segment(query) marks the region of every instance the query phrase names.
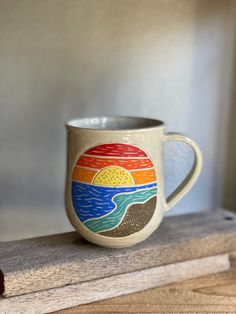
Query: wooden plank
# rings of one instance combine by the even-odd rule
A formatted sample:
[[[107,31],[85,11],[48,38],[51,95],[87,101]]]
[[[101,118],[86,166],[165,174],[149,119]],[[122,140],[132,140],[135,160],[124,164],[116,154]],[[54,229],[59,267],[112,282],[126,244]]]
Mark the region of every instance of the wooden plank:
[[[4,276],[4,296],[12,296],[61,286],[125,273],[191,259],[224,253],[236,249],[236,214],[219,210],[212,212],[205,212],[165,218],[159,229],[146,241],[130,248],[120,249],[110,249],[98,247],[83,240],[75,233],[70,233],[26,240],[2,243],[0,247],[0,269]],[[0,275],[0,286],[3,286],[3,280]]]
[[[59,314],[108,313],[174,313],[236,313],[236,251],[234,254],[230,254],[231,265],[234,265],[229,271],[206,276],[177,283],[168,285],[160,288],[151,289],[144,291],[106,300],[95,302],[90,304],[82,305],[58,311],[53,313]]]
[[[225,271],[229,269],[229,257],[227,253],[223,255],[211,256],[189,261],[181,262],[138,271],[131,273],[123,274],[95,280],[42,291],[9,298],[0,298],[0,313],[4,314],[31,313],[48,313],[60,309],[71,307],[80,304],[84,304],[103,299],[105,299],[155,287],[164,285],[186,279],[207,275],[211,273]]]
[[[82,314],[97,313],[156,313],[210,313],[236,313],[236,251],[235,254],[231,256],[232,265],[234,265],[229,271],[185,281],[180,283],[172,284],[159,288],[151,289],[144,291],[101,301],[57,311],[56,314],[74,314],[78,313]]]

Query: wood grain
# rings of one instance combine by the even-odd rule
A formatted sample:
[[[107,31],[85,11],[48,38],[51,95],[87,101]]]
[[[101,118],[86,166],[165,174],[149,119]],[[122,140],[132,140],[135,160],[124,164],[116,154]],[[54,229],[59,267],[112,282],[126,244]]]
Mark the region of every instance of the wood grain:
[[[60,309],[71,307],[80,304],[84,304],[103,299],[105,299],[155,287],[164,285],[186,279],[193,278],[209,274],[228,270],[230,265],[229,262],[228,254],[206,257],[194,260],[176,263],[138,271],[131,273],[123,274],[95,280],[42,291],[9,298],[0,298],[0,314],[36,313],[38,314],[47,313]]]
[[[172,284],[159,288],[151,289],[144,291],[101,301],[85,305],[82,305],[68,309],[62,310],[55,312],[57,314],[110,313],[173,313],[183,313],[187,314],[192,313],[236,313],[236,251],[231,257],[231,262],[233,266],[229,271],[212,275],[206,276],[200,278],[188,280],[177,284]]]
[[[219,254],[236,249],[236,215],[222,210],[211,212],[205,212],[166,218],[156,232],[146,241],[130,248],[120,249],[108,249],[95,246],[83,240],[75,233],[70,233],[52,236],[19,241],[0,243],[0,269],[4,275],[4,296],[11,296],[58,287],[62,286],[135,271],[159,266],[201,257]],[[3,286],[3,281],[0,275],[0,286]]]

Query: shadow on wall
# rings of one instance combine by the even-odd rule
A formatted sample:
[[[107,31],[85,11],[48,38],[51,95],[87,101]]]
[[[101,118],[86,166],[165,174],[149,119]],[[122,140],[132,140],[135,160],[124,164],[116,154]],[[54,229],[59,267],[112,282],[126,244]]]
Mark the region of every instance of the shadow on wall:
[[[189,90],[189,95],[183,116],[181,121],[183,126],[185,120],[185,129],[190,137],[196,140],[200,145],[203,155],[204,162],[201,176],[191,192],[170,213],[179,213],[182,208],[186,208],[184,204],[198,204],[198,209],[215,208],[223,205],[231,208],[235,207],[236,203],[234,196],[234,191],[235,185],[233,176],[234,176],[236,152],[236,144],[235,140],[236,128],[233,123],[233,118],[236,113],[235,102],[235,92],[233,84],[235,77],[232,79],[235,74],[236,66],[234,66],[235,41],[235,16],[236,2],[233,0],[227,1],[214,1],[214,6],[212,1],[197,1],[193,15],[194,27],[192,32],[191,59],[189,69],[189,81],[185,79],[183,84],[188,84]],[[176,148],[172,150],[173,159],[176,160],[178,150]],[[171,168],[168,173],[173,174],[173,170]],[[180,171],[174,175],[174,179],[182,170]],[[174,161],[170,165],[176,167]],[[170,178],[170,182],[177,181]],[[180,157],[177,162],[180,164]],[[189,153],[184,155],[189,157]]]
[[[236,125],[235,121],[236,113],[236,88],[235,84],[236,80],[236,53],[234,59],[234,65],[232,70],[231,83],[232,87],[231,100],[230,98],[231,108],[227,127],[228,129],[228,135],[226,143],[226,152],[225,167],[223,185],[223,199],[222,203],[223,207],[236,211],[236,197],[235,193],[236,189]],[[234,37],[234,46],[236,49],[236,40]],[[224,104],[222,104],[222,108],[224,108]],[[221,126],[219,123],[219,129]]]

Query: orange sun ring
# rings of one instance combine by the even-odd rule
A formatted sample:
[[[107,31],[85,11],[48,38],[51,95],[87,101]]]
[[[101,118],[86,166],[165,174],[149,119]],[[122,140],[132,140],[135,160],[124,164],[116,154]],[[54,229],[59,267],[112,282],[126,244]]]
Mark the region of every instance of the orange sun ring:
[[[99,169],[94,169],[85,167],[77,166],[76,166],[73,173],[72,179],[81,182],[88,183],[92,183],[95,176],[99,171]],[[153,168],[146,169],[142,169],[130,171],[131,174],[134,180],[135,184],[143,184],[152,182],[156,181],[156,176],[154,168],[152,167]]]

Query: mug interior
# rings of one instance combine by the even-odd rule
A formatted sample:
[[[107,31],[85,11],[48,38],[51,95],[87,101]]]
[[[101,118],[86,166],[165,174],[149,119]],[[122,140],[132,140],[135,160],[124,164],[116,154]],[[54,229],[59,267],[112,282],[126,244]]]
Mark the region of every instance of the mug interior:
[[[67,123],[67,127],[82,128],[82,129],[105,130],[131,130],[138,129],[153,128],[158,127],[163,125],[163,122],[155,119],[137,117],[119,116],[115,117],[98,117],[84,118],[72,120]]]

